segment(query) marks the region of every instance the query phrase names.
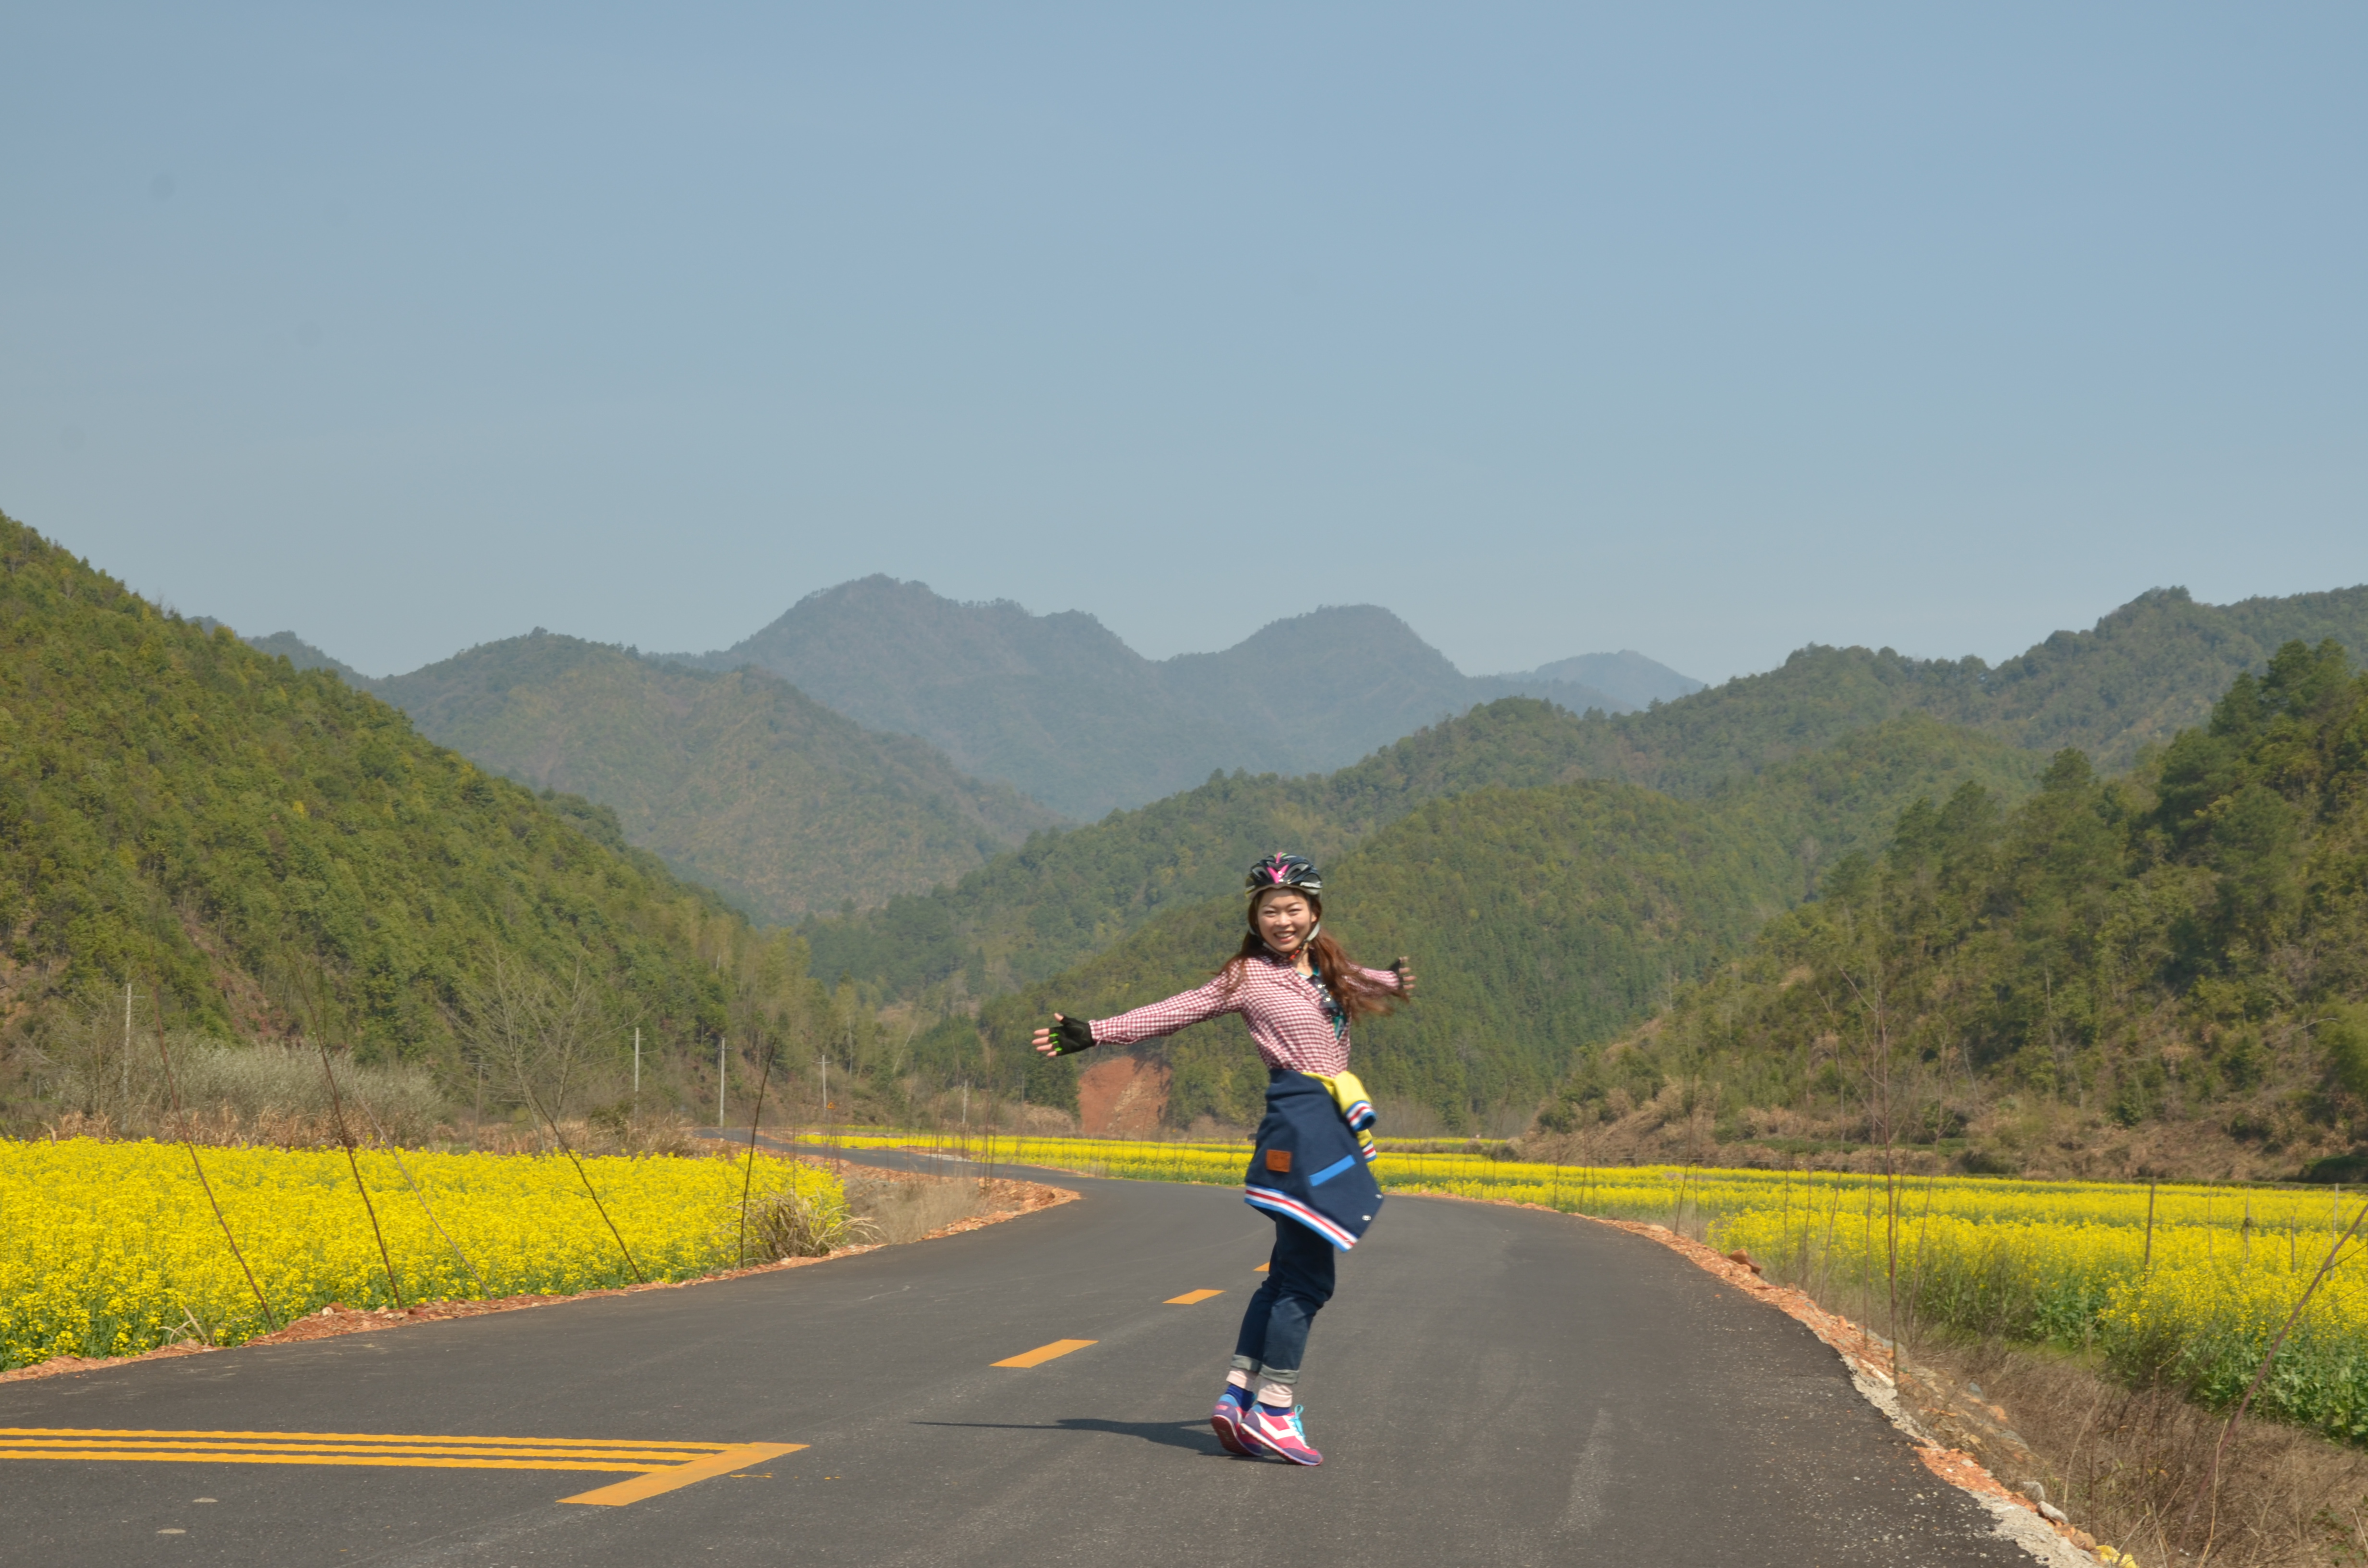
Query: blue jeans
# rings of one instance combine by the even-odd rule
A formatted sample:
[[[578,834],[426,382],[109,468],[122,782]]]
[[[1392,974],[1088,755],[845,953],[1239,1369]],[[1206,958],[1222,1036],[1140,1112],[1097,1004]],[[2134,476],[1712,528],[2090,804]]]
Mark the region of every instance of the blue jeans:
[[[1278,1217],[1267,1278],[1250,1299],[1242,1322],[1233,1366],[1286,1386],[1294,1384],[1300,1373],[1312,1319],[1334,1293],[1336,1254],[1332,1244],[1296,1221]]]

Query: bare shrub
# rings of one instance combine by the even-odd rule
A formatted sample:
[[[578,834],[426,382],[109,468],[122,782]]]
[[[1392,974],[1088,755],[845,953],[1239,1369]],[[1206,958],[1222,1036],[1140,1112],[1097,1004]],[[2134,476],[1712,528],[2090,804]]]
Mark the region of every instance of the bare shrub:
[[[126,1051],[121,1013],[90,1007],[52,1020],[31,1065],[45,1098],[63,1108],[45,1125],[51,1137],[188,1137],[204,1143],[313,1146],[340,1142],[319,1049],[272,1043],[234,1044],[183,1030],[172,1031],[161,1044],[154,1033],[132,1032]],[[432,1138],[449,1110],[428,1070],[413,1064],[364,1064],[333,1052],[331,1058],[349,1131],[356,1142],[419,1143]]]
[[[120,1131],[144,1124],[165,1102],[154,1035],[145,1016],[135,1019],[127,1005],[103,996],[57,1010],[41,1021],[26,1057],[39,1096],[93,1129],[102,1122]]]
[[[600,1046],[612,1033],[603,996],[579,963],[565,983],[558,983],[496,951],[488,976],[465,992],[462,1035],[478,1067],[513,1104],[528,1107],[540,1120],[565,1121],[572,1098],[586,1090],[599,1061]]]
[[[237,1047],[189,1040],[174,1046],[174,1061],[182,1106],[192,1111],[211,1111],[260,1131],[276,1121],[280,1136],[265,1135],[268,1142],[337,1142],[329,1087],[319,1050],[273,1045]],[[429,1139],[448,1110],[430,1074],[422,1066],[364,1064],[331,1058],[349,1133],[357,1143],[417,1144]],[[309,1124],[313,1136],[297,1138],[293,1124]]]

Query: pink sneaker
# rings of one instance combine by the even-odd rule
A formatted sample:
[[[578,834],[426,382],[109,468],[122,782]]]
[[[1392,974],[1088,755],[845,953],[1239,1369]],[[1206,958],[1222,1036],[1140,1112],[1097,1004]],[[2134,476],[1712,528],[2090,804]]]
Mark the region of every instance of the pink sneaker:
[[[1235,1455],[1254,1457],[1258,1451],[1248,1441],[1243,1430],[1243,1425],[1247,1418],[1247,1406],[1250,1398],[1249,1390],[1228,1383],[1217,1403],[1210,1417],[1212,1426],[1224,1449]]]
[[[1255,1449],[1295,1464],[1315,1467],[1323,1462],[1321,1454],[1308,1444],[1304,1435],[1301,1410],[1298,1406],[1287,1411],[1260,1403],[1252,1404],[1241,1428],[1243,1437]]]

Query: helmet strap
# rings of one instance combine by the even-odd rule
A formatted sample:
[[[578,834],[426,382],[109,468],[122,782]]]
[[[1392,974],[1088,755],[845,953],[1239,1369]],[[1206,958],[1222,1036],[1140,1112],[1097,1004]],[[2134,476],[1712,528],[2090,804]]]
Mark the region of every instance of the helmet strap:
[[[1260,934],[1260,940],[1269,952],[1281,959],[1291,960],[1308,952],[1315,937],[1320,934],[1322,927],[1319,920],[1307,933],[1297,948],[1288,954],[1277,949]]]

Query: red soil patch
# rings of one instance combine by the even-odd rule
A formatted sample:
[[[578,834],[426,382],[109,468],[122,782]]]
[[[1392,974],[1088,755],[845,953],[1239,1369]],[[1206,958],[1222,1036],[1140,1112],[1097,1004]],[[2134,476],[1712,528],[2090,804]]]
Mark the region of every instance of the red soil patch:
[[[1080,1074],[1077,1085],[1080,1134],[1090,1138],[1157,1131],[1165,1113],[1171,1074],[1166,1066],[1129,1056],[1112,1056],[1094,1063]]]

